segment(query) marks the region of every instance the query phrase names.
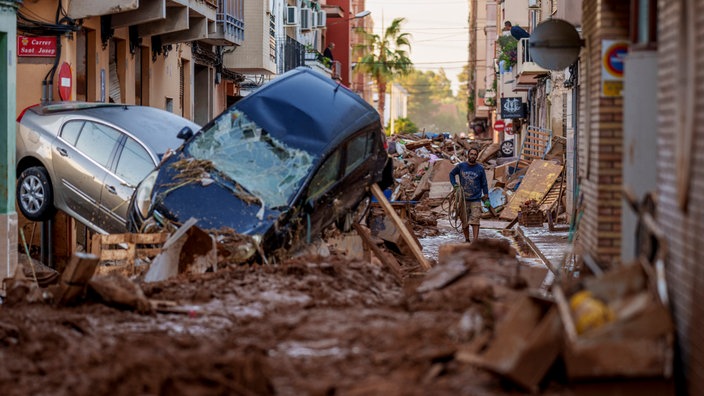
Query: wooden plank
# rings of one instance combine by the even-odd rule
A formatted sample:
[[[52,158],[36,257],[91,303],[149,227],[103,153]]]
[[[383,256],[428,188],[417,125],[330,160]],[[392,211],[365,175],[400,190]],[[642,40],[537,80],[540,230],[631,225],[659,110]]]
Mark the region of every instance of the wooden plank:
[[[427,270],[432,268],[424,256],[417,241],[412,235],[384,195],[383,192],[377,184],[372,184],[371,189],[372,193],[381,205],[387,215],[390,216],[400,231],[404,240],[414,256],[424,269]]]
[[[562,172],[563,166],[549,161],[535,159],[529,166],[524,178],[516,192],[511,198],[500,215],[500,219],[505,220],[511,220],[517,216],[520,209],[520,205],[528,200],[533,199],[537,202],[543,201],[542,199],[552,186]]]
[[[62,275],[60,283],[60,294],[56,301],[60,305],[66,305],[73,302],[84,293],[86,285],[95,272],[98,262],[98,257],[94,255],[85,253],[77,252],[72,257],[66,269]]]
[[[401,283],[403,281],[401,269],[397,262],[393,261],[379,249],[379,248],[372,240],[369,234],[365,228],[359,224],[355,223],[354,222],[353,226],[360,236],[365,244],[365,245],[369,247],[375,255],[382,263],[388,267],[396,279]]]
[[[557,304],[559,313],[569,341],[573,343],[577,341],[578,337],[575,325],[570,312],[569,304],[560,286],[556,284],[553,287],[553,295]]]

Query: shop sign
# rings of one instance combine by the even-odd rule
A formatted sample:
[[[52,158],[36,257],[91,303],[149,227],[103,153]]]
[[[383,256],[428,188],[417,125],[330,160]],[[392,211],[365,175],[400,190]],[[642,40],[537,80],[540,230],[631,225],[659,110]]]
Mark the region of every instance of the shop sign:
[[[522,102],[521,97],[511,97],[507,98],[501,98],[501,118],[505,120],[507,119],[522,118],[526,118],[526,106]]]
[[[17,40],[17,55],[20,57],[55,57],[57,53],[56,37],[50,36],[26,36],[18,35]]]

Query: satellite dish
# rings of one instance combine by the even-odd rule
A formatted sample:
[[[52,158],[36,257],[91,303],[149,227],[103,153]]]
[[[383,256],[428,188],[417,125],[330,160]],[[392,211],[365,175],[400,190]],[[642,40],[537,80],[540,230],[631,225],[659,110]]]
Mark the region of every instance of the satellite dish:
[[[573,64],[578,58],[583,41],[580,37],[579,33],[571,23],[558,19],[551,19],[539,24],[534,30],[529,39],[530,54],[534,62],[544,68],[551,70],[561,70]]]

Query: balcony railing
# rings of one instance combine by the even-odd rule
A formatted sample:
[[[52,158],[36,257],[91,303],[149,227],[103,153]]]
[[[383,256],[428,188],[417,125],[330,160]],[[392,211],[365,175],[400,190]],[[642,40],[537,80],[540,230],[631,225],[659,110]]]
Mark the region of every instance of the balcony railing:
[[[305,56],[306,50],[304,45],[296,40],[286,35],[285,39],[280,39],[283,43],[283,61],[281,73],[294,69],[297,67],[305,65]]]
[[[207,41],[215,45],[242,45],[244,38],[244,12],[242,0],[206,0],[209,4],[217,1],[217,7],[216,20],[217,32],[211,33]]]
[[[529,38],[523,38],[519,40],[517,48],[517,56],[516,73],[518,77],[524,74],[529,74],[533,75],[538,74],[547,74],[549,71],[541,67],[535,63],[530,55],[529,46]]]

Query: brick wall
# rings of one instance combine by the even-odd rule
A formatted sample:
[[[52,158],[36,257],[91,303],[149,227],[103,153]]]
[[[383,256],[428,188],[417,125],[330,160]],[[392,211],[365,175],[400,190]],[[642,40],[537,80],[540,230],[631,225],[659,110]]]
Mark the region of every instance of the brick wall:
[[[622,184],[623,98],[601,97],[601,59],[602,39],[628,39],[629,2],[614,0],[583,1],[583,37],[585,41],[585,47],[582,52],[580,66],[580,82],[579,151],[579,176],[581,180],[582,206],[583,213],[580,224],[577,244],[581,247],[599,262],[610,263],[617,262],[620,256],[621,232],[621,189]]]
[[[687,393],[691,395],[704,395],[704,248],[704,166],[704,120],[701,93],[704,88],[704,79],[701,72],[704,68],[704,54],[701,50],[701,45],[704,41],[704,26],[701,21],[704,10],[702,2],[690,2],[695,9],[684,12],[694,17],[689,23],[683,20],[680,1],[660,0],[658,20],[658,92],[658,203],[657,220],[668,239],[668,254],[666,266],[669,293],[677,327],[680,355],[678,360],[686,377]],[[684,99],[689,88],[698,90],[694,107],[694,142],[690,147],[693,154],[690,177],[689,204],[686,212],[681,209],[677,200],[678,191],[677,180],[678,168],[677,164],[678,156],[676,145],[687,131],[677,125],[677,115],[687,104]],[[691,48],[686,50],[684,38],[687,25],[694,26],[696,36]],[[688,60],[695,61],[695,76],[689,75],[690,79],[680,82]]]

